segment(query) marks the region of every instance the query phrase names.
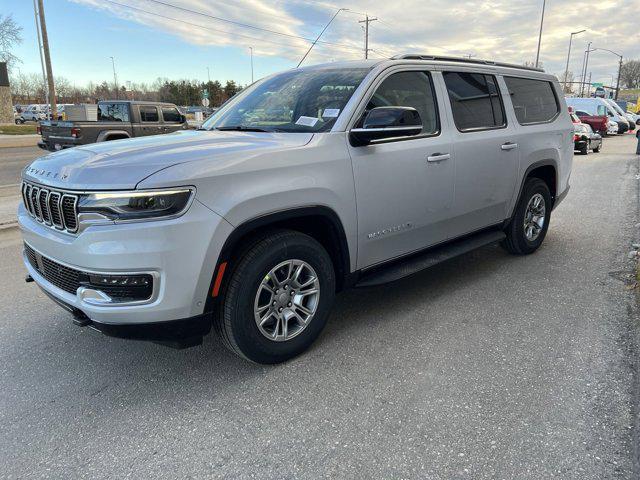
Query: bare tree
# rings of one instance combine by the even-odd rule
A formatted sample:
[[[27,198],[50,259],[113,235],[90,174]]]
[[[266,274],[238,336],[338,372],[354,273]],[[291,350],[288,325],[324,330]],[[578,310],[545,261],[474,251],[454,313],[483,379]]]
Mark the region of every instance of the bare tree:
[[[22,27],[17,24],[13,19],[11,15],[4,16],[0,14],[0,61],[6,62],[9,70],[17,63],[21,63],[21,60],[16,56],[11,53],[11,49],[22,42]]]
[[[620,74],[620,83],[628,88],[640,88],[640,60],[630,60],[623,63]]]

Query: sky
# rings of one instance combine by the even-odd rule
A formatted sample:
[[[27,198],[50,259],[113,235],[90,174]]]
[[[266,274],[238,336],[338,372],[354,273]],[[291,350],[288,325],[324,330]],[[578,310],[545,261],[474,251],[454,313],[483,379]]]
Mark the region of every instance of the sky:
[[[466,55],[497,61],[519,63],[535,61],[543,0],[410,0],[329,2],[312,0],[232,0],[44,0],[54,76],[63,76],[78,85],[114,80],[110,56],[114,57],[119,82],[153,82],[156,78],[235,81],[243,85],[252,82],[250,46],[253,50],[254,79],[295,66],[338,8],[349,8],[340,12],[302,65],[364,58],[363,20],[366,14],[375,19],[369,27],[370,58],[387,58],[393,54],[413,52],[461,56]],[[579,75],[587,42],[592,41],[592,47],[614,50],[625,58],[640,59],[640,0],[599,0],[588,3],[562,0],[546,0],[540,59],[546,71],[557,74],[564,72],[570,33],[584,29],[588,30],[574,37],[569,69]],[[12,51],[23,61],[18,66],[21,73],[41,73],[32,0],[0,0],[0,15],[12,14],[15,21],[23,27],[23,43]],[[617,74],[618,57],[598,49],[591,53],[589,67],[593,82],[613,83]]]

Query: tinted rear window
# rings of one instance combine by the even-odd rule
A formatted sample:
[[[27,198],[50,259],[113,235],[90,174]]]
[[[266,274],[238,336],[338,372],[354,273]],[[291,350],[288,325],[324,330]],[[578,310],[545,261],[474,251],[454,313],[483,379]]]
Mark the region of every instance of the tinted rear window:
[[[443,75],[448,92],[456,127],[461,131],[484,129],[501,127],[506,124],[502,103],[496,81],[494,76],[476,73],[444,72]]]
[[[556,117],[559,112],[559,106],[551,82],[521,78],[511,77],[504,77],[505,82],[509,91],[517,119],[520,124],[528,124],[546,122],[551,120]]]

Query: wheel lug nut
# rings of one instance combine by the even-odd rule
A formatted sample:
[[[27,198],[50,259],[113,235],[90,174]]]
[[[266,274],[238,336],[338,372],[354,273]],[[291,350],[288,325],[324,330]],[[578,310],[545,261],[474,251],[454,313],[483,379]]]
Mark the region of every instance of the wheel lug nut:
[[[288,304],[288,307],[291,307],[292,305],[292,304],[290,301]]]
[[[275,300],[272,304],[274,307],[276,304]]]
[[[284,286],[285,291],[288,287],[287,285],[284,285]]]
[[[277,310],[280,312],[282,312],[283,308],[281,307]]]
[[[296,292],[292,290],[290,293],[290,294],[292,297],[295,293]]]

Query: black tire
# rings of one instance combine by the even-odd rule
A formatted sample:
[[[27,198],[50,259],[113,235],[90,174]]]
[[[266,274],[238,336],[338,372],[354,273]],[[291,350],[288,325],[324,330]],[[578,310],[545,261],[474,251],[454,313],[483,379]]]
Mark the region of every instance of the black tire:
[[[601,145],[597,146],[599,147],[593,149],[592,151],[595,153],[599,153],[601,148]]]
[[[544,240],[548,229],[552,205],[551,195],[547,185],[543,180],[533,177],[526,180],[521,196],[517,205],[513,216],[509,224],[505,230],[506,238],[501,244],[509,253],[520,255],[527,255],[536,251],[540,246]],[[538,237],[531,241],[526,237],[524,225],[526,210],[530,200],[535,194],[539,194],[543,197],[545,205],[545,216],[543,225]]]
[[[583,155],[588,155],[588,151],[589,149],[588,144],[587,146],[586,144],[584,148],[580,150],[580,153]]]
[[[324,328],[335,297],[335,274],[331,259],[325,249],[313,238],[298,232],[286,230],[278,230],[257,238],[245,248],[235,261],[236,265],[232,272],[214,319],[214,330],[218,333],[226,347],[238,355],[252,362],[263,364],[273,364],[283,362],[304,352],[316,339]],[[320,293],[315,314],[304,329],[291,339],[277,342],[269,339],[259,330],[254,317],[254,304],[259,287],[270,271],[280,263],[292,259],[301,260],[310,265],[316,273],[320,287]]]

